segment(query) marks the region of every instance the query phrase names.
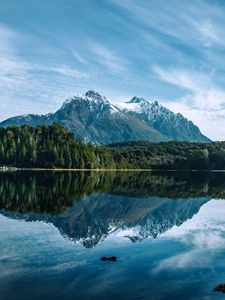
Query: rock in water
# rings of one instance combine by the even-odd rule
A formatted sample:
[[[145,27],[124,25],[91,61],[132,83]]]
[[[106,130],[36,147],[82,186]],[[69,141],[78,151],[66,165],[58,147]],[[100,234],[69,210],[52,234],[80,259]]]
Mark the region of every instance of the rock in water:
[[[225,293],[225,284],[220,284],[214,288],[214,291]]]
[[[105,261],[116,261],[117,259],[117,257],[115,256],[111,256],[113,257],[104,257],[100,258],[100,260]]]

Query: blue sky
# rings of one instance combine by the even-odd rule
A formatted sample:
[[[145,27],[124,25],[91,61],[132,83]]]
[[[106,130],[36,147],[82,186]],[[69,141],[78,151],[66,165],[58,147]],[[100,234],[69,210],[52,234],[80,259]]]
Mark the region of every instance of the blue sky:
[[[225,1],[179,0],[79,0],[0,0],[0,120],[17,114],[55,112],[67,97],[93,89],[103,94],[114,102],[128,100],[134,95],[144,97],[152,101],[157,100],[176,112],[180,112],[197,124],[206,135],[217,140],[225,139],[225,21]]]

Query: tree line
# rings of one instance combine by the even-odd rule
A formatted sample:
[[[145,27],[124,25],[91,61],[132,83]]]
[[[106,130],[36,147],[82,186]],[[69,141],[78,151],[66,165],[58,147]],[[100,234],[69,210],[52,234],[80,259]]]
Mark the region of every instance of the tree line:
[[[0,166],[13,166],[23,168],[59,168],[96,169],[100,168],[111,169],[158,169],[169,170],[173,169],[184,170],[200,170],[225,169],[225,142],[201,143],[177,142],[168,142],[154,143],[142,141],[117,143],[106,146],[96,146],[88,144],[84,144],[77,140],[72,133],[62,126],[57,124],[50,125],[39,125],[35,127],[26,125],[20,126],[11,126],[7,128],[0,128]]]
[[[86,145],[81,143],[75,139],[74,135],[61,125],[54,124],[52,125],[41,125],[34,127],[26,125],[19,127],[15,126],[11,126],[7,128],[0,128],[0,165],[15,166],[17,167],[28,168],[38,167],[43,168],[77,168],[81,169],[90,168],[114,168],[115,166],[111,153],[112,151],[104,147],[100,147],[97,149],[91,145]]]
[[[134,141],[135,142],[127,142],[109,145],[111,149],[117,150],[122,157],[125,158],[126,163],[133,168],[142,168],[170,170],[220,170],[225,169],[225,142],[200,143],[180,142],[173,141],[167,142],[154,143],[143,141],[138,142]]]

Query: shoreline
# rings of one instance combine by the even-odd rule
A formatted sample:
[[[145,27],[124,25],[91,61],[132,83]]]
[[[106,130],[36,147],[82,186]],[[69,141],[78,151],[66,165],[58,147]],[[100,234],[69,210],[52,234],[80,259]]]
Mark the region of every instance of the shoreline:
[[[216,172],[221,173],[225,172],[225,170],[194,170],[196,169],[190,170],[185,170],[170,169],[172,170],[164,169],[85,169],[77,169],[71,168],[73,169],[66,168],[60,169],[62,168],[25,168],[7,167],[9,168],[1,169],[0,167],[0,173],[7,172],[26,171],[42,171],[61,172],[186,172],[184,173],[193,172]]]

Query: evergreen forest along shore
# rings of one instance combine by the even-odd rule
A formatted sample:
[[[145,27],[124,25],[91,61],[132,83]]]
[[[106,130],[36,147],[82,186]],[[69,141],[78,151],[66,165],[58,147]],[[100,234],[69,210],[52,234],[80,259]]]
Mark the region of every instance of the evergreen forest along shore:
[[[58,168],[73,169],[139,169],[184,170],[225,170],[225,142],[200,143],[178,142],[166,142],[154,143],[142,141],[132,141],[113,144],[106,146],[96,146],[88,144],[84,144],[77,140],[72,133],[62,126],[57,124],[51,125],[39,125],[34,127],[26,125],[20,126],[10,126],[6,128],[0,128],[0,166],[8,166],[20,168],[50,168],[54,169]]]

